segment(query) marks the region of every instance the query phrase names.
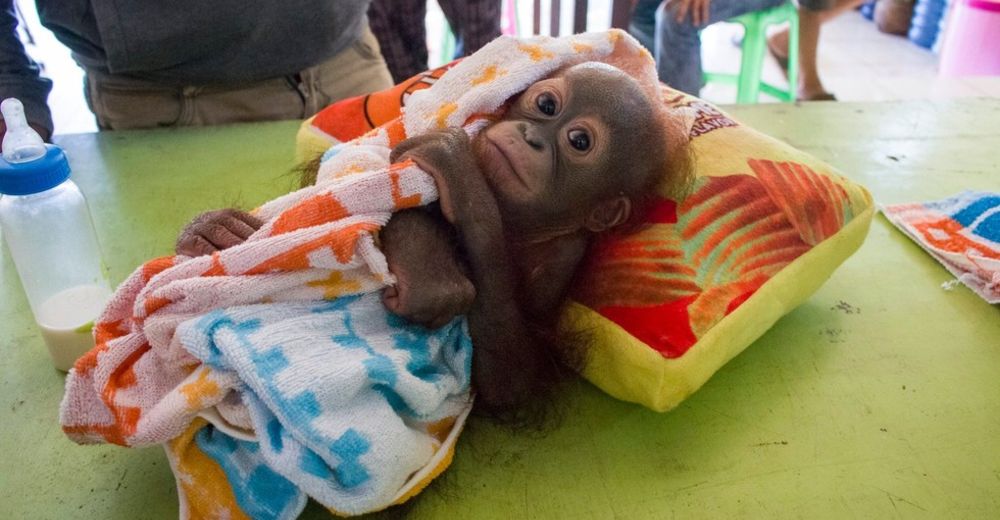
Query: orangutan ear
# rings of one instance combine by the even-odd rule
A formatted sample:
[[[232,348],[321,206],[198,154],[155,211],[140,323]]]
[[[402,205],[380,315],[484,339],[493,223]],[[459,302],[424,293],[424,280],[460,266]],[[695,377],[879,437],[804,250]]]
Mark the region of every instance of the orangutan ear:
[[[593,232],[599,233],[615,227],[624,223],[629,219],[632,211],[632,203],[628,197],[622,195],[601,202],[593,209],[587,217],[583,227]]]

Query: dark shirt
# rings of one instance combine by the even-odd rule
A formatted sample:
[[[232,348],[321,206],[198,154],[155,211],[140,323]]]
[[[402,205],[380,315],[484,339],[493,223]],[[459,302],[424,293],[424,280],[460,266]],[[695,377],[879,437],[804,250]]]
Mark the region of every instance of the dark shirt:
[[[294,73],[324,61],[353,44],[361,33],[369,0],[36,0],[41,21],[71,50],[75,60],[85,68],[173,85],[235,85]],[[13,0],[0,0],[0,98],[17,97],[24,103],[29,121],[52,130],[52,124],[46,101],[52,82],[39,76],[38,67],[27,57],[17,36]]]

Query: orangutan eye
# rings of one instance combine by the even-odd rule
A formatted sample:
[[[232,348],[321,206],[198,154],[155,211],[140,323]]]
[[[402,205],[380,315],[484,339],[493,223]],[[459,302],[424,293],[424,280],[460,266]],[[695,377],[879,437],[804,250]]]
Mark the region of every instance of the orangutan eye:
[[[544,93],[536,98],[536,106],[542,113],[548,116],[552,116],[556,114],[558,109],[558,105],[555,97],[550,94]]]
[[[575,149],[579,151],[586,151],[590,149],[591,145],[591,140],[589,134],[584,130],[575,129],[569,131],[568,136],[570,145]]]

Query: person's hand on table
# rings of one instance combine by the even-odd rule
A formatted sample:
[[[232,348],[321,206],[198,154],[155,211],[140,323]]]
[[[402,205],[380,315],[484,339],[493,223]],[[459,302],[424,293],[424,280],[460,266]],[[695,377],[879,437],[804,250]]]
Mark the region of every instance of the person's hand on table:
[[[701,26],[708,23],[710,10],[710,4],[711,0],[667,0],[665,7],[674,17],[678,23],[683,23],[690,12],[691,21],[694,26]]]

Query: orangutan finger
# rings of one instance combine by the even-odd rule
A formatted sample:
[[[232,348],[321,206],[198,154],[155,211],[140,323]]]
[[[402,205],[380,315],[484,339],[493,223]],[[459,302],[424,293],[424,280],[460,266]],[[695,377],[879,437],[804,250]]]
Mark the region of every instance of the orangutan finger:
[[[176,253],[180,255],[194,257],[212,254],[218,249],[202,236],[195,234],[184,234],[178,241],[176,248]]]
[[[229,248],[243,243],[245,240],[232,232],[223,225],[219,223],[212,223],[198,229],[198,234],[202,236],[217,248],[221,250]]]
[[[223,220],[219,223],[236,236],[244,241],[256,232],[257,228],[255,228],[241,219],[234,217]]]
[[[230,210],[230,215],[246,224],[255,230],[259,229],[263,225],[263,221],[257,217],[247,212],[236,210]]]

